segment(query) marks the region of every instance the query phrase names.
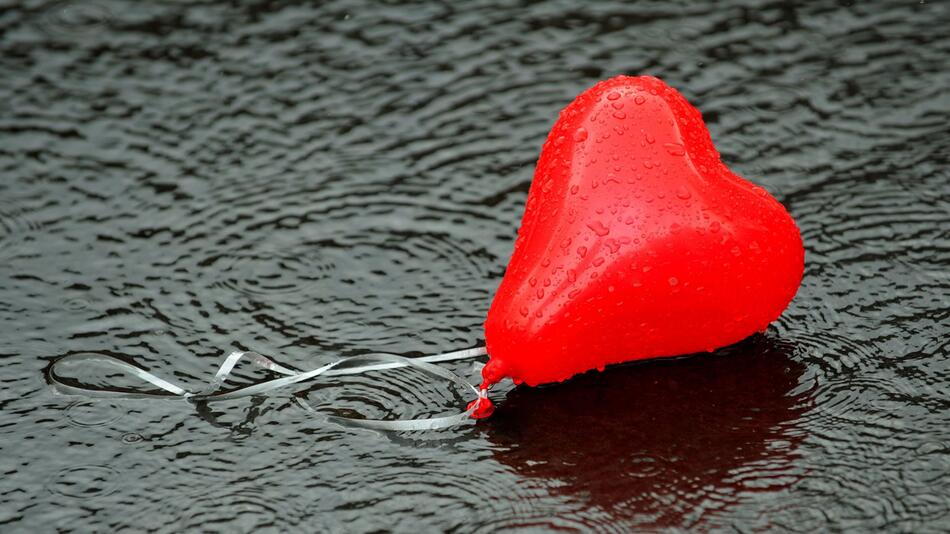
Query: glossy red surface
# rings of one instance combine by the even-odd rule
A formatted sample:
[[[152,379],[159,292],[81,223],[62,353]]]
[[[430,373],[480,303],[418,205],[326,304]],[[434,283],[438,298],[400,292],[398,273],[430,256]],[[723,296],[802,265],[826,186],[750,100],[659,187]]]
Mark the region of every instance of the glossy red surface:
[[[507,377],[531,385],[563,380],[581,372],[624,361],[708,351],[740,341],[776,319],[794,296],[802,277],[804,252],[798,229],[786,209],[763,189],[732,173],[720,160],[699,111],[674,89],[657,78],[619,76],[590,87],[562,111],[542,148],[512,257],[484,324],[490,360],[483,372],[486,386]]]

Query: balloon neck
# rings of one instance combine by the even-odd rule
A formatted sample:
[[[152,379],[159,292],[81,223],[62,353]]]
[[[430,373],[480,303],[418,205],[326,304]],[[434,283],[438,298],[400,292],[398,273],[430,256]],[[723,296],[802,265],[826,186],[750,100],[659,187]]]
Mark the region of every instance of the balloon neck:
[[[505,362],[495,357],[491,357],[482,370],[483,381],[481,387],[483,390],[487,389],[492,385],[500,381],[508,375],[508,370]]]

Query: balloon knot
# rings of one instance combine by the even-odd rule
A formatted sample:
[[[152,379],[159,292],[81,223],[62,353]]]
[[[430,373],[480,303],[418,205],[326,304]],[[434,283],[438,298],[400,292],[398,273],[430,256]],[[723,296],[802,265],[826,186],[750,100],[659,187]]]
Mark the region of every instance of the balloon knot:
[[[494,405],[488,397],[487,394],[487,389],[482,388],[479,392],[478,398],[469,403],[467,407],[468,410],[472,410],[471,417],[474,419],[481,419],[489,417],[494,412]]]

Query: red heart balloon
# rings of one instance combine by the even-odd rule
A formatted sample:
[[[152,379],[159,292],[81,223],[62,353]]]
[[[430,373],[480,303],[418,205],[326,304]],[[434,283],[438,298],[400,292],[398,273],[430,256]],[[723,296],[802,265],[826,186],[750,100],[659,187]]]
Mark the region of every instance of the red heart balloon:
[[[561,112],[542,149],[510,264],[488,313],[485,331],[490,360],[483,371],[485,387],[506,377],[532,385],[563,380],[578,373],[626,361],[707,351],[729,345],[765,328],[780,315],[795,294],[803,273],[804,250],[798,229],[786,209],[763,189],[735,175],[722,163],[698,110],[674,89],[657,78],[619,76],[599,83],[583,93]]]

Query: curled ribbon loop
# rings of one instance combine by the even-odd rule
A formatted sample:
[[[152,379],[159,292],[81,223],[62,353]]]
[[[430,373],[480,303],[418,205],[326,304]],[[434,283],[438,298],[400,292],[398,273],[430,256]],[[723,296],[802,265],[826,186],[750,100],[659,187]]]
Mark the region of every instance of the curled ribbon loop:
[[[447,379],[459,386],[470,389],[478,396],[465,412],[452,415],[419,419],[391,420],[359,419],[340,416],[326,416],[330,421],[345,425],[378,430],[398,431],[429,430],[448,428],[470,420],[482,403],[488,402],[486,390],[478,388],[452,372],[434,363],[467,359],[488,354],[484,347],[478,347],[419,358],[409,358],[387,353],[375,353],[344,358],[309,371],[299,371],[285,367],[258,353],[235,351],[228,355],[206,388],[198,392],[190,392],[138,366],[108,355],[85,353],[66,356],[55,361],[49,369],[49,380],[57,391],[64,394],[97,397],[142,399],[184,399],[201,402],[215,402],[265,394],[290,385],[308,381],[320,376],[337,376],[408,367]],[[159,388],[162,392],[142,392],[105,389],[67,383],[57,371],[60,366],[84,362],[98,362],[138,378]],[[241,387],[228,391],[220,391],[234,369],[243,358],[258,366],[285,376]],[[297,402],[309,412],[317,412],[302,399],[296,398]]]

